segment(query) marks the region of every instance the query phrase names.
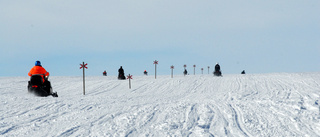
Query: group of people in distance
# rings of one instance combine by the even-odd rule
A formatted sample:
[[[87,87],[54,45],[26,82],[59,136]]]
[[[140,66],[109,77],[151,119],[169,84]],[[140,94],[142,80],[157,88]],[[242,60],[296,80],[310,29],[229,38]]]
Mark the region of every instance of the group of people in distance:
[[[222,76],[221,69],[219,64],[218,62],[215,66],[215,69],[213,73],[215,76]],[[186,69],[185,69],[183,73],[185,75],[189,74],[188,73]]]
[[[213,73],[215,76],[222,76],[221,69],[219,63],[218,63],[215,65],[215,69]],[[118,79],[125,79],[124,71],[121,65],[119,71],[118,69],[119,74],[118,75]],[[184,75],[188,75],[188,71],[185,69],[183,73]],[[148,73],[145,69],[143,73],[144,75],[148,75]],[[103,76],[107,76],[107,72],[105,70],[103,73]],[[245,74],[245,70],[244,69],[241,73],[241,74]]]
[[[122,67],[121,65],[118,71],[118,78],[119,80],[123,80],[126,79],[125,76],[124,71]],[[148,75],[148,73],[145,69],[144,74],[144,75]]]
[[[28,91],[30,92],[34,92],[39,96],[47,96],[51,95],[55,97],[58,97],[57,93],[52,90],[51,84],[48,79],[49,75],[49,71],[48,73],[42,66],[40,61],[36,61],[35,64],[35,65],[30,71],[28,74],[31,78],[30,77],[30,81],[28,81]],[[123,80],[126,79],[122,66],[121,65],[118,71],[118,78],[119,80]],[[220,68],[220,66],[218,63],[215,65],[215,69],[213,73],[216,76],[222,76]],[[103,76],[107,76],[107,72],[105,70],[103,73]],[[187,70],[185,69],[183,73],[186,75],[188,74]],[[148,73],[146,70],[142,73],[144,73],[144,75],[148,75]],[[245,74],[245,70],[244,69],[241,73],[241,74]]]
[[[118,71],[118,79],[121,80],[126,79],[125,76],[124,71],[121,65]],[[107,76],[107,74],[106,69],[103,73],[103,76]]]

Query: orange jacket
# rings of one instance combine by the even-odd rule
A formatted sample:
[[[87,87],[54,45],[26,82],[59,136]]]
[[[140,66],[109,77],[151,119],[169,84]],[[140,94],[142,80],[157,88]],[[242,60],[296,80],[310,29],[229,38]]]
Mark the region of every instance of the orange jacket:
[[[41,66],[34,66],[30,71],[28,74],[30,76],[39,74],[37,75],[41,75],[49,76],[49,72],[48,72]],[[45,78],[43,76],[41,77]]]

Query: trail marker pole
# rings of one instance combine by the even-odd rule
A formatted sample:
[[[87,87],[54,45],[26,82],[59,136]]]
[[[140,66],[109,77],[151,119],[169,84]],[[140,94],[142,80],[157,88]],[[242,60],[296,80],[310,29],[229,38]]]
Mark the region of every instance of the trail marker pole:
[[[209,67],[208,65],[208,75],[209,73],[210,65]]]
[[[203,75],[203,68],[201,68],[202,73]]]
[[[89,69],[86,67],[87,63],[85,64],[84,65],[84,61],[83,63],[79,65],[81,66],[80,69],[83,69],[83,95],[85,95],[85,69],[83,68]]]
[[[157,67],[156,67],[158,63],[158,61],[156,59],[153,64],[155,64],[155,78],[156,80]]]
[[[196,65],[193,65],[194,69],[194,74],[195,76],[195,71]]]
[[[173,72],[174,66],[173,65],[169,68],[171,68],[171,78],[173,78]]]
[[[129,89],[131,89],[131,83],[132,75],[129,74],[127,77],[128,80],[129,78]]]

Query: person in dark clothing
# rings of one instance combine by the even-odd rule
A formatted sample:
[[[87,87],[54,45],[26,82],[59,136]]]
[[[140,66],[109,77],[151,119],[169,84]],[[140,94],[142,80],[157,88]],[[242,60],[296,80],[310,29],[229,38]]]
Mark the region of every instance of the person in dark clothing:
[[[217,76],[222,76],[222,75],[219,63],[218,62],[215,66],[215,68],[214,75]]]
[[[105,70],[103,73],[103,76],[107,76],[107,72]]]
[[[241,74],[245,74],[245,70],[244,69],[241,73]]]
[[[118,71],[119,73],[120,74],[124,74],[124,71],[121,65]]]
[[[218,72],[220,71],[220,65],[217,63],[215,66],[215,71]]]
[[[121,65],[119,71],[118,69],[119,74],[118,75],[118,79],[125,79],[125,76],[124,71]]]
[[[185,74],[183,75],[187,75],[187,73],[188,73],[186,69],[185,69],[183,73]]]
[[[145,69],[144,74],[144,75],[148,75],[148,73]]]

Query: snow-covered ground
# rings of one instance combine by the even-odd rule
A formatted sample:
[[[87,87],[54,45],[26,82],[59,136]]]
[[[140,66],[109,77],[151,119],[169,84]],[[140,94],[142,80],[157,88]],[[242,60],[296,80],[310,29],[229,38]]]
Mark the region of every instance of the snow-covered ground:
[[[282,73],[278,74],[258,74],[236,75],[224,75],[224,77],[214,77],[210,75],[173,76],[158,76],[156,80],[153,76],[133,76],[132,89],[129,89],[128,80],[120,81],[113,76],[86,77],[86,95],[83,95],[82,86],[82,77],[50,77],[53,89],[59,93],[59,98],[47,97],[36,97],[27,93],[27,82],[30,77],[0,77],[0,136],[118,136],[155,136],[159,137],[170,136],[192,136],[196,137],[205,136],[320,136],[320,73]]]

